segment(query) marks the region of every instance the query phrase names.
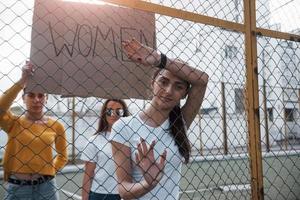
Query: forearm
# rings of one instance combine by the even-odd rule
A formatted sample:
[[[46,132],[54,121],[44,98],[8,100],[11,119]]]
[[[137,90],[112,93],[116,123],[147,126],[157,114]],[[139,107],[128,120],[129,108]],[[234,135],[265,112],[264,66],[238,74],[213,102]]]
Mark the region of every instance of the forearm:
[[[56,155],[56,157],[54,159],[53,164],[54,162],[54,167],[56,170],[57,171],[58,171],[64,167],[67,163],[67,159],[66,155]]]
[[[208,74],[198,69],[194,68],[190,66],[186,63],[182,61],[177,59],[173,60],[168,58],[166,64],[165,68],[175,74],[180,78],[184,80],[185,80],[193,85],[206,85],[208,81]]]
[[[57,154],[53,162],[55,167],[57,171],[64,167],[67,163],[68,159],[67,144],[66,136],[64,127],[63,126],[61,123],[57,122],[56,128],[54,128],[55,132],[56,132],[57,136],[55,140],[55,146]]]
[[[134,183],[123,181],[123,182],[119,184],[118,189],[119,187],[119,193],[121,197],[125,200],[134,199],[139,198],[143,196],[152,190],[155,186],[152,186],[148,184],[145,180],[140,181],[142,182]]]
[[[54,166],[56,170],[57,171],[61,169],[66,165],[68,160],[67,147],[65,142],[61,142],[64,144],[60,144],[56,146],[57,154],[54,159],[53,164],[54,162]]]
[[[82,191],[82,200],[88,200],[89,195],[91,187],[92,177],[91,178],[88,174],[84,174],[83,182]]]

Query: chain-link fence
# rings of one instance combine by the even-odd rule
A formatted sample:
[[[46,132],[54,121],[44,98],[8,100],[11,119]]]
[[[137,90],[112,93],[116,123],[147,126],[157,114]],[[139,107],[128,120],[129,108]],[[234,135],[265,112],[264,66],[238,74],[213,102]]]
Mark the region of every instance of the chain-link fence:
[[[180,199],[289,199],[294,200],[300,198],[300,163],[299,159],[300,145],[300,25],[294,17],[297,11],[296,0],[279,3],[271,0],[248,1],[237,0],[179,1],[175,0],[145,1],[87,1],[81,2],[36,0],[32,1],[9,0],[0,2],[0,86],[1,94],[18,81],[24,61],[30,59],[36,67],[35,76],[29,86],[36,90],[49,93],[46,108],[46,114],[64,124],[66,131],[68,158],[68,164],[58,172],[56,178],[60,199],[81,199],[85,163],[81,157],[98,128],[100,111],[106,98],[124,98],[132,115],[149,106],[149,89],[151,73],[130,62],[123,52],[121,42],[132,37],[166,54],[170,58],[178,58],[186,62],[191,66],[206,72],[209,76],[209,81],[202,106],[187,132],[192,148],[192,157],[190,163],[182,165],[180,183]],[[25,115],[25,107],[19,94],[11,107],[11,111],[17,115]],[[1,131],[1,160],[7,148],[8,136],[4,127]],[[286,6],[291,17],[280,24],[277,20],[280,11],[286,12]],[[7,182],[1,181],[0,196],[2,200],[7,189]],[[57,149],[53,146],[53,153]],[[104,186],[106,180],[102,180]]]

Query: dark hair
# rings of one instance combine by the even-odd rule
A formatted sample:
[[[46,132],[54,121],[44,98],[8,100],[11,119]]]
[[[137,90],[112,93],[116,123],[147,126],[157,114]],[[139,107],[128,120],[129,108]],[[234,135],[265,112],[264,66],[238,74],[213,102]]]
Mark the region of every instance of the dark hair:
[[[107,107],[108,103],[111,101],[117,102],[121,104],[124,110],[124,117],[130,115],[127,105],[124,100],[120,99],[107,99],[104,103],[101,110],[100,115],[99,124],[97,132],[94,134],[98,134],[104,131],[107,131],[108,129],[108,123],[106,119],[106,112],[105,114]]]
[[[191,146],[188,138],[186,133],[185,124],[184,124],[180,106],[178,105],[176,106],[175,106],[169,114],[170,126],[170,132],[174,139],[177,146],[178,146],[180,154],[184,157],[186,163],[188,163],[190,157],[191,151]]]
[[[23,97],[27,94],[31,92],[26,90],[28,89],[25,87],[24,87],[22,93],[22,97]],[[42,93],[45,94],[45,95],[48,99],[48,93]],[[37,92],[32,92],[35,93]],[[39,92],[38,91],[38,93],[39,93]]]
[[[176,105],[171,111],[169,114],[170,126],[169,131],[170,129],[170,134],[171,134],[175,141],[175,143],[178,147],[180,154],[184,157],[185,161],[185,163],[188,163],[191,153],[191,147],[186,131],[181,110],[180,105]],[[159,69],[154,72],[153,79],[154,80],[160,72],[161,71],[165,69]],[[189,89],[190,85],[187,81],[187,90]]]

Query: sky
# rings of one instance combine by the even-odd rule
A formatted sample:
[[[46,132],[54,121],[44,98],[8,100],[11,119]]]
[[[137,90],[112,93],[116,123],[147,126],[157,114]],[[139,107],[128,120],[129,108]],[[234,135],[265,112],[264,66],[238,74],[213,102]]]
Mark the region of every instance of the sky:
[[[292,30],[299,29],[300,27],[300,0],[270,0],[271,19],[271,23],[280,23],[281,25],[281,30],[284,31],[290,32]]]
[[[28,59],[30,54],[30,39],[31,31],[30,27],[32,16],[33,0],[28,0],[24,1],[18,0],[5,0],[0,2],[0,92],[1,92],[8,88],[11,84],[17,80],[21,73],[20,68],[26,59]],[[300,28],[300,0],[270,0],[271,20],[271,24],[280,23],[281,25],[281,30],[289,32],[294,29]],[[94,2],[97,0],[84,0]]]

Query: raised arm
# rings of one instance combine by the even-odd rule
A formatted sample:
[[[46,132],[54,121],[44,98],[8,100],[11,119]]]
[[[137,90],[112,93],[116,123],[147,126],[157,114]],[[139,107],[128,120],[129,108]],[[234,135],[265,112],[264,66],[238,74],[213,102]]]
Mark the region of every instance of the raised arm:
[[[0,115],[4,110],[4,112],[8,110],[15,99],[20,91],[23,89],[30,75],[31,76],[33,72],[33,66],[30,62],[26,62],[26,66],[25,64],[22,68],[22,75],[18,82],[17,82],[2,95],[1,94],[0,101]]]
[[[168,70],[177,76],[181,79],[187,81],[191,86],[189,89],[187,94],[188,96],[187,100],[182,109],[183,116],[188,128],[198,112],[203,101],[204,96],[209,77],[206,73],[199,70],[188,65],[188,64],[177,59],[173,60],[168,58],[163,54],[155,50],[140,43],[137,40],[133,39],[132,40],[124,41],[123,44],[123,48],[127,54],[130,59],[135,62],[142,64],[146,66],[163,68]]]
[[[8,132],[8,131],[14,122],[15,118],[16,118],[9,110],[9,109],[13,102],[16,98],[18,94],[24,87],[27,81],[29,76],[32,74],[32,70],[33,66],[30,62],[27,62],[25,66],[22,67],[22,75],[18,82],[17,82],[7,90],[0,97],[0,126],[4,131]]]
[[[201,104],[202,104],[206,89],[208,81],[208,76],[206,73],[199,70],[191,67],[185,63],[181,61],[177,60],[172,61],[174,60],[167,59],[166,69],[167,69],[178,76],[180,78],[186,81],[191,85],[188,91],[187,95],[187,99],[185,103],[182,108],[182,113],[186,123],[187,127],[188,128],[191,124],[199,111]]]

